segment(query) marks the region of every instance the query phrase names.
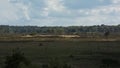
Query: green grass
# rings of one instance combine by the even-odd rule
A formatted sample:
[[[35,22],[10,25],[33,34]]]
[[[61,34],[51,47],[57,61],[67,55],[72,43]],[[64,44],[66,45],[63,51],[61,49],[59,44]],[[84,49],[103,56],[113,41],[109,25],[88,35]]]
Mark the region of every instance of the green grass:
[[[18,48],[20,48],[23,53],[24,51],[26,58],[27,56],[29,60],[30,59],[34,66],[35,64],[36,68],[40,66],[43,63],[48,63],[51,58],[57,58],[63,62],[67,63],[72,64],[74,68],[99,68],[99,67],[101,64],[101,59],[107,58],[120,60],[120,42],[114,41],[108,41],[110,42],[104,41],[93,41],[89,42],[85,41],[42,41],[40,42],[36,41],[38,42],[32,41],[34,42],[30,41],[26,41],[28,42],[23,41],[17,42],[14,41],[10,42],[0,42],[0,63],[2,64],[4,62],[4,58],[6,55],[10,55],[11,54],[13,49]],[[42,46],[39,45],[42,44]]]

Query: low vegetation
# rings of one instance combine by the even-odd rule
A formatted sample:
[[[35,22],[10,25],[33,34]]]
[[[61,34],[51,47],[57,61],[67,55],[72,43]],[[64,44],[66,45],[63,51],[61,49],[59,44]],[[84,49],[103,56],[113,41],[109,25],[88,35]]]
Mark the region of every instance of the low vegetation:
[[[103,24],[104,25],[86,26],[80,26],[60,27],[47,27],[27,26],[16,26],[0,25],[0,68],[120,68],[120,25],[112,26],[105,25]]]
[[[21,52],[18,48],[14,50],[13,51],[12,55],[8,56],[6,56],[5,63],[5,64],[4,68],[23,68],[21,67],[22,65],[20,64],[25,64],[27,67],[30,63],[24,55],[24,53],[21,53]]]
[[[111,67],[115,68],[120,67],[120,63],[119,60],[112,59],[106,58],[107,59],[102,59],[101,62],[101,68],[111,68]]]
[[[55,41],[3,41],[5,42],[1,41],[0,44],[0,68],[11,68],[9,67],[16,68],[51,68],[119,68],[120,58],[120,51],[119,47],[120,42],[118,41],[57,41],[53,40]],[[28,64],[30,63],[22,61],[23,59],[23,58],[32,62],[30,64],[29,66]],[[16,66],[16,65],[21,67],[14,67],[14,65]],[[13,49],[16,49],[16,48],[18,49],[13,51]],[[12,66],[12,62],[14,63]],[[16,61],[17,59],[17,63]],[[26,66],[27,64],[28,66]]]

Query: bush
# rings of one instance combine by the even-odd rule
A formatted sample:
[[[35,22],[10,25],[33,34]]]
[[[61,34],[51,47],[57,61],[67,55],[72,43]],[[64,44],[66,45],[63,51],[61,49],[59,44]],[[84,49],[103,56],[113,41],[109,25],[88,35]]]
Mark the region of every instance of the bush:
[[[5,67],[3,68],[21,68],[20,64],[23,63],[27,66],[31,63],[26,59],[25,55],[24,57],[24,53],[22,53],[19,49],[18,47],[17,49],[13,50],[13,51],[12,55],[6,56],[5,65]]]
[[[119,62],[118,60],[112,59],[103,59],[101,60],[102,66],[103,68],[114,67],[118,67],[120,63]]]
[[[43,63],[42,68],[72,68],[70,64],[60,61],[58,58],[53,58],[53,60],[52,58],[48,64],[44,64]]]
[[[43,46],[43,44],[41,43],[39,43],[39,46]]]

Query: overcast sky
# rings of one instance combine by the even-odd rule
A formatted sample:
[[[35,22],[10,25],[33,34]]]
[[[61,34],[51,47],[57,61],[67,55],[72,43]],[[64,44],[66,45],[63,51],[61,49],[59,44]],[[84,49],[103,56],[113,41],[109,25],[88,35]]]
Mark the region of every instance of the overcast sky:
[[[0,0],[0,25],[29,25],[46,26],[71,26],[88,25],[101,25],[99,24],[113,25],[120,24],[120,0]]]

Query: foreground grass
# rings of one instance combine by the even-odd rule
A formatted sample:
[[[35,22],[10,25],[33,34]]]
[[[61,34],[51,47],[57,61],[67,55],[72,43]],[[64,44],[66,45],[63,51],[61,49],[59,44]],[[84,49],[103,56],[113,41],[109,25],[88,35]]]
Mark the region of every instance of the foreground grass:
[[[13,49],[18,48],[20,48],[22,52],[24,52],[26,57],[31,60],[32,63],[34,68],[40,68],[42,64],[50,63],[48,62],[51,60],[56,58],[61,61],[58,62],[64,63],[62,62],[67,63],[72,65],[72,67],[77,68],[99,68],[101,65],[101,60],[104,59],[113,59],[119,61],[120,59],[120,42],[116,41],[64,41],[60,40],[62,41],[5,41],[0,42],[0,60],[1,66],[2,66],[6,55],[10,55]]]

